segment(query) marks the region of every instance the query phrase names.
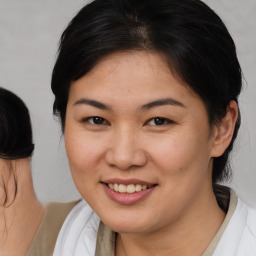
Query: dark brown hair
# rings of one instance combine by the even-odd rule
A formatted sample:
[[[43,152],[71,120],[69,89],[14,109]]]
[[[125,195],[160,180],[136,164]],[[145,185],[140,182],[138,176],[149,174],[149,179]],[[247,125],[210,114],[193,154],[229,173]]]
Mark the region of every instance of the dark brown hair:
[[[70,82],[80,78],[92,69],[105,56],[118,51],[136,50],[141,51],[151,51],[160,53],[165,56],[170,67],[203,101],[207,109],[210,124],[217,124],[226,114],[227,106],[232,99],[238,103],[238,97],[242,84],[242,78],[240,66],[237,58],[235,45],[226,27],[217,14],[201,1],[196,0],[96,0],[81,9],[79,13],[72,20],[62,35],[60,42],[59,53],[53,70],[51,87],[55,97],[53,109],[55,115],[59,116],[61,120],[63,133],[65,126],[65,118]],[[232,141],[222,156],[214,159],[213,166],[213,184],[229,176],[228,156],[233,146],[240,124],[240,114],[239,114]]]

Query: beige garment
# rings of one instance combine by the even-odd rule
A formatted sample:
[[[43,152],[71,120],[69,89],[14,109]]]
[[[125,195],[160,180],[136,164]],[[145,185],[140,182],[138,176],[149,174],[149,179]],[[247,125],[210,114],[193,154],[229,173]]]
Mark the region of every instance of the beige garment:
[[[238,199],[235,193],[231,188],[230,191],[230,199],[228,211],[226,216],[219,230],[218,231],[210,244],[207,249],[202,256],[212,256],[223,234],[233,214],[235,210],[237,205]]]
[[[115,256],[115,249],[116,233],[112,231],[101,222],[100,223],[97,240],[95,256]],[[238,199],[236,195],[233,190],[230,189],[230,198],[227,215],[226,216],[220,228],[210,244],[202,256],[212,256],[221,238],[221,237],[225,230],[236,208],[237,203]]]
[[[72,202],[66,203],[58,203],[54,202],[48,203],[45,207],[45,211],[43,219],[37,232],[27,252],[26,256],[51,256],[53,253],[58,234],[66,218],[69,213],[73,208],[80,200]]]
[[[115,256],[115,247],[116,237],[116,233],[112,231],[101,222],[100,223],[97,236],[96,248],[95,252],[95,256]]]

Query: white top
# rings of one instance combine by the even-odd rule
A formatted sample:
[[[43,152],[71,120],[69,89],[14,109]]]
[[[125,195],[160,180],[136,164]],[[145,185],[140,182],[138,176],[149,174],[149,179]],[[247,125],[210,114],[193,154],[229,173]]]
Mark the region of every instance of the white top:
[[[84,200],[83,200],[75,206],[71,211],[65,221],[62,227],[58,236],[54,251],[53,256],[86,256],[94,256],[95,249],[96,245],[98,226],[100,221],[98,217]]]
[[[98,228],[100,221],[98,217],[88,205],[85,201],[82,201],[74,207],[65,221],[59,234],[56,244],[53,256],[94,256],[95,252]],[[212,256],[256,256],[256,210],[252,209],[243,202],[242,200],[238,199],[237,205],[235,210],[223,233],[215,250]]]
[[[225,230],[212,256],[256,256],[256,210],[252,209],[248,206],[241,200],[238,198],[237,206],[233,215],[230,220],[230,221]]]

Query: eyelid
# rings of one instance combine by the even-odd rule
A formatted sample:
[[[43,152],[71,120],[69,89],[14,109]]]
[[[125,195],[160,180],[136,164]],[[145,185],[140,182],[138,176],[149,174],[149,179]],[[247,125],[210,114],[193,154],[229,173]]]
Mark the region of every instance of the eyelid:
[[[86,123],[87,123],[94,126],[100,126],[107,125],[111,124],[104,118],[99,116],[88,116],[90,117],[82,118],[81,122],[85,124]],[[105,122],[101,124],[97,124],[89,121],[91,120],[89,119],[93,120],[93,118],[99,118],[103,120]]]
[[[110,125],[110,123],[104,118],[100,116],[87,116],[89,117],[82,118],[81,122],[84,124],[92,125],[93,126],[99,126]],[[175,122],[173,120],[159,116],[158,116],[151,118],[146,121],[145,124],[145,125],[156,126],[160,126],[158,127],[174,124]],[[158,121],[163,121],[163,124],[159,123],[161,124],[150,124],[150,122],[155,121],[157,120],[155,119],[159,119]],[[97,118],[101,119],[99,123],[95,123],[96,120],[92,120],[95,118]],[[101,122],[102,120],[102,124]]]
[[[145,124],[149,124],[150,125],[149,123],[152,121],[154,121],[154,119],[161,119],[165,121],[165,123],[163,124],[158,124],[160,125],[155,124],[150,126],[159,126],[159,127],[171,124],[174,124],[175,122],[173,120],[166,118],[158,116],[159,117],[155,117],[148,119],[150,120],[147,120]]]

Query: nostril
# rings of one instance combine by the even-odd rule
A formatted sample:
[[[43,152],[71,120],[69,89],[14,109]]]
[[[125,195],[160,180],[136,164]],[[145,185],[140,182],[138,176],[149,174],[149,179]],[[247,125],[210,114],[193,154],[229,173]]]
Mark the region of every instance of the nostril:
[[[143,166],[145,165],[147,161],[147,157],[145,153],[141,150],[132,149],[128,150],[129,149],[123,149],[119,147],[120,148],[114,149],[116,150],[110,149],[106,152],[106,162],[112,167],[116,167],[123,170],[129,169],[133,167],[138,167]]]

